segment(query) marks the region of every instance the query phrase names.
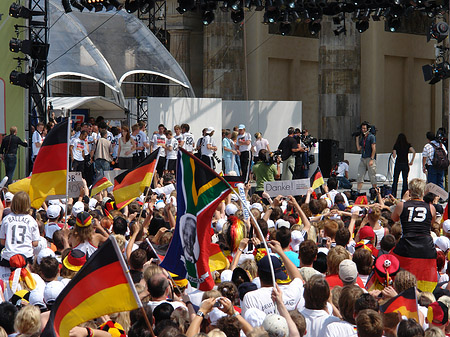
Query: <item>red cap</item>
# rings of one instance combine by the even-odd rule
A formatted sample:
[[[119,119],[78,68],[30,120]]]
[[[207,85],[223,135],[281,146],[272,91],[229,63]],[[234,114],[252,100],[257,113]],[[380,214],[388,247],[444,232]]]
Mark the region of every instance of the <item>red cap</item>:
[[[360,240],[367,239],[373,240],[375,236],[375,234],[372,227],[368,225],[360,229],[359,236]]]

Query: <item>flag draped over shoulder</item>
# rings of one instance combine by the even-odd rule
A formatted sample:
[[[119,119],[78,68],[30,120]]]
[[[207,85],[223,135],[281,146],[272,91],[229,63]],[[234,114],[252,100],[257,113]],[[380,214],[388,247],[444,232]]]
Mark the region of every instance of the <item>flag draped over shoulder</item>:
[[[52,308],[47,325],[40,337],[68,337],[70,329],[86,321],[105,315],[117,312],[133,310],[142,306],[124,261],[114,237],[110,236],[108,240],[96,251],[63,290],[57,298]]]
[[[400,312],[402,316],[406,316],[408,318],[412,318],[419,322],[418,311],[418,306],[416,294],[416,287],[411,287],[390,300],[381,306],[380,307],[380,312],[385,313]]]
[[[177,176],[177,214],[176,225],[173,237],[165,258],[160,266],[175,274],[187,278],[193,287],[206,291],[213,289],[214,281],[208,263],[211,252],[211,222],[213,214],[219,204],[231,191],[227,183],[210,168],[198,159],[182,149],[178,149]]]
[[[145,188],[150,186],[159,156],[159,148],[149,155],[136,167],[126,171],[116,177],[115,180],[113,192],[116,205],[119,210],[131,202],[143,192]]]
[[[311,186],[314,190],[324,184],[324,180],[320,169],[321,168],[317,167],[310,179]]]
[[[44,140],[34,163],[30,183],[29,193],[32,207],[39,208],[45,200],[48,195],[66,195],[67,167],[67,161],[68,123],[68,119],[52,128],[47,135]]]
[[[91,197],[91,198],[100,192],[109,187],[113,185],[106,177],[103,177],[100,179],[92,186],[90,195]]]

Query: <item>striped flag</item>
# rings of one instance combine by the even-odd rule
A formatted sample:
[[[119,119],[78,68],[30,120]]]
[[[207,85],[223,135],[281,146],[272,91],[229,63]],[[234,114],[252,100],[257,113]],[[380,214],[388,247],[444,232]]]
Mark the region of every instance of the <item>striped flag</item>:
[[[176,225],[173,237],[165,258],[161,264],[162,267],[171,272],[182,277],[186,276],[192,286],[204,291],[213,289],[214,281],[208,263],[211,252],[211,222],[213,214],[219,204],[231,191],[226,182],[209,167],[201,161],[183,149],[178,149],[177,176],[177,214]]]
[[[31,176],[27,176],[29,177],[24,178],[13,183],[9,185],[8,184],[8,189],[10,192],[14,194],[20,191],[24,191],[28,193],[29,193],[31,178]]]
[[[136,309],[142,305],[133,284],[127,266],[113,235],[94,253],[58,296],[52,308],[47,324],[40,337],[69,337],[69,331],[74,327],[82,323],[101,316],[118,312]]]
[[[100,179],[92,186],[90,195],[91,197],[91,198],[97,194],[105,189],[113,185],[106,177],[103,177]]]
[[[312,189],[315,189],[319,187],[324,184],[324,180],[320,169],[318,166],[310,179],[310,182]]]
[[[113,192],[117,209],[121,209],[131,202],[140,195],[146,187],[150,187],[155,169],[156,168],[159,156],[159,148],[149,155],[136,167],[126,171],[115,177],[115,180]]]
[[[408,318],[412,318],[419,322],[418,311],[418,304],[416,294],[416,287],[411,287],[390,300],[384,304],[380,306],[380,312],[385,313],[400,312],[402,316],[406,316]]]
[[[67,163],[68,123],[67,119],[63,122],[58,124],[50,130],[48,134],[45,138],[34,163],[32,173],[30,184],[29,193],[32,207],[38,209],[45,200],[48,195],[66,195],[67,167]]]

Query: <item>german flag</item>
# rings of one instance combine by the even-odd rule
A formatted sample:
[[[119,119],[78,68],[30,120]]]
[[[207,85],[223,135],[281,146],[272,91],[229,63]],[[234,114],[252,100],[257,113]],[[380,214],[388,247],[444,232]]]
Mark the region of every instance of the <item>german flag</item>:
[[[324,180],[321,171],[319,167],[318,166],[310,179],[310,183],[312,188],[315,189],[319,187],[324,184]]]
[[[381,306],[380,307],[380,312],[385,313],[400,312],[402,316],[407,316],[405,317],[414,319],[419,323],[418,310],[418,306],[416,294],[416,287],[411,287],[390,300]]]
[[[74,327],[82,323],[101,316],[117,312],[133,310],[142,306],[119,248],[114,237],[110,236],[108,240],[92,255],[75,276],[66,286],[57,298],[52,308],[47,325],[41,335],[43,337],[69,337],[69,331]]]
[[[237,185],[240,183],[242,183],[243,185],[244,182],[241,177],[242,176],[223,176],[223,177],[238,194],[239,192]]]
[[[231,191],[227,183],[213,170],[200,160],[183,149],[178,149],[177,175],[177,211],[176,226],[171,243],[161,266],[167,270],[181,277],[186,277],[192,286],[204,291],[211,290],[215,284],[211,273],[209,263],[211,253],[216,256],[217,250],[211,251],[211,223],[212,217],[218,205]]]
[[[29,193],[31,178],[31,176],[27,176],[29,177],[24,178],[13,183],[9,185],[8,184],[8,189],[10,192],[14,194],[20,191],[24,191],[28,193]]]
[[[91,198],[100,192],[109,187],[113,185],[106,177],[103,177],[100,179],[92,186],[90,195],[91,197]]]
[[[30,184],[29,193],[32,207],[38,209],[45,200],[48,195],[66,195],[67,165],[67,161],[68,123],[67,119],[63,122],[58,124],[50,130],[44,141],[34,162]]]
[[[131,202],[143,192],[145,188],[150,186],[159,156],[159,148],[154,151],[148,156],[135,168],[124,172],[116,177],[115,180],[113,192],[116,205],[119,210]]]

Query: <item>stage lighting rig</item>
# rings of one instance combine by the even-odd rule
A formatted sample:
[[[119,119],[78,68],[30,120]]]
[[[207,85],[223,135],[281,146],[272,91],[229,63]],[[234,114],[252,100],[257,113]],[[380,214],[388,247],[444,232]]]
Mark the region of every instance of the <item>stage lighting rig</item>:
[[[448,60],[448,54],[449,48],[442,46],[435,46],[438,55],[437,55],[435,63],[428,65],[424,65],[422,68],[425,81],[432,85],[442,80],[446,79],[450,77],[450,65],[447,60]]]
[[[435,23],[432,24],[427,32],[427,42],[431,41],[429,40],[431,39],[435,39],[439,43],[441,42],[448,37],[449,31],[449,27],[447,23],[442,21]]]

